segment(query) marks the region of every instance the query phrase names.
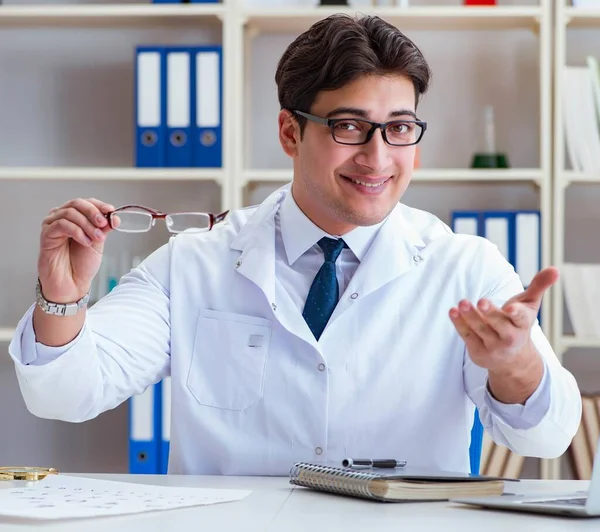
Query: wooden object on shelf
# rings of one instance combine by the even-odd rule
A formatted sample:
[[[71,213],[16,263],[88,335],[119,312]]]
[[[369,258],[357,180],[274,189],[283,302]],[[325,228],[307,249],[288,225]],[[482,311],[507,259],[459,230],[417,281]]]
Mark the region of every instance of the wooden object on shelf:
[[[568,455],[574,479],[581,480],[590,480],[592,472],[595,453],[600,435],[600,394],[582,394],[582,418],[577,432],[569,448]]]
[[[524,461],[524,457],[513,452],[505,446],[497,444],[494,442],[488,432],[484,432],[483,446],[481,456],[480,473],[486,475],[507,477],[510,478],[519,478],[522,472]]]

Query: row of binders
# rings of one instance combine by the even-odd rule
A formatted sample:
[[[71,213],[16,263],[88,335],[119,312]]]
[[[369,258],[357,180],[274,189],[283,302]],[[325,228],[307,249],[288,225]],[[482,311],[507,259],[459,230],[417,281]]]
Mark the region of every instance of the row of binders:
[[[528,286],[533,278],[541,268],[541,235],[540,212],[536,210],[519,210],[515,211],[453,211],[452,216],[452,228],[455,233],[469,234],[484,237],[496,245],[503,256],[513,267],[520,278],[524,287]]]
[[[223,75],[222,45],[203,45],[199,46],[140,46],[136,48],[135,83],[135,167],[199,167],[222,168],[222,155]]]
[[[142,394],[133,396],[129,400],[129,474],[166,474],[168,470],[168,462],[170,442],[171,408],[171,377],[165,377],[162,381],[148,387]]]

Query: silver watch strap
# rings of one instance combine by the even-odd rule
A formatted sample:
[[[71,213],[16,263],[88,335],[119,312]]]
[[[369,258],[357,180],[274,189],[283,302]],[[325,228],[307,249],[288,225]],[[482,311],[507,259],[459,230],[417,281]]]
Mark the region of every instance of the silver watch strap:
[[[36,302],[41,309],[45,312],[52,315],[63,316],[72,316],[77,314],[80,310],[86,306],[89,300],[90,296],[89,292],[77,302],[64,304],[51,302],[45,299],[42,293],[41,281],[38,278],[36,286]]]

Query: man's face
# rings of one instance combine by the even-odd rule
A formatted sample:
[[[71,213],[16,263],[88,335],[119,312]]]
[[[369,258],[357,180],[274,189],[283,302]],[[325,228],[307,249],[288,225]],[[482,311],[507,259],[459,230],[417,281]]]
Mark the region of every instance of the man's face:
[[[301,140],[298,124],[288,111],[281,111],[279,119],[280,140],[285,151],[294,160],[293,196],[300,208],[314,223],[330,234],[342,235],[356,227],[376,224],[385,218],[399,201],[411,180],[416,146],[390,146],[383,140],[381,130],[376,130],[369,142],[362,145],[344,145],[336,143],[328,126],[308,120]],[[415,97],[414,86],[409,78],[397,75],[381,76],[370,75],[362,77],[338,90],[319,93],[310,111],[312,115],[331,118],[362,118],[379,122],[415,119]]]

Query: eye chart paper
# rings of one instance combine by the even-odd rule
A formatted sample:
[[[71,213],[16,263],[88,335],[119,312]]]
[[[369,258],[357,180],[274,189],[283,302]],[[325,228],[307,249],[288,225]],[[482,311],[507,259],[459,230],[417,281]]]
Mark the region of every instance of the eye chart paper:
[[[27,482],[24,487],[5,487],[0,490],[0,516],[25,517],[32,519],[60,519],[127,514],[230,502],[240,500],[247,496],[251,491],[148,485],[95,479],[58,474],[49,476],[39,482]]]

